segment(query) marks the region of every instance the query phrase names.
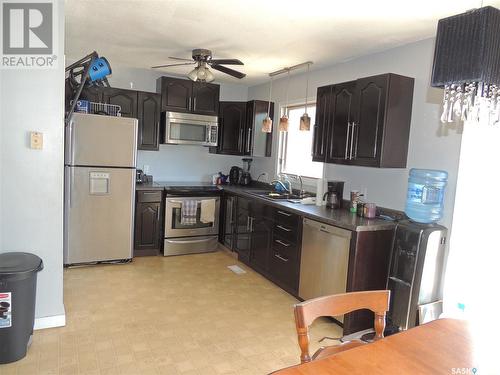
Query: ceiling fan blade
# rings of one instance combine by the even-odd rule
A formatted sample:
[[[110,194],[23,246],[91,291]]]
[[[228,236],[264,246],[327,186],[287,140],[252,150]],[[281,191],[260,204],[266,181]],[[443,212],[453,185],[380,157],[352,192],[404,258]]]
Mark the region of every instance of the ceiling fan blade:
[[[215,64],[222,65],[220,64],[227,65],[244,65],[243,62],[237,59],[212,59],[207,62],[210,64]]]
[[[239,79],[245,78],[246,74],[240,72],[220,65],[211,65],[212,68],[221,72],[225,73]]]
[[[184,61],[193,61],[192,57],[191,59],[186,58],[172,57],[167,57],[170,59]]]
[[[157,66],[153,66],[150,68],[159,68],[170,67],[177,66],[192,65],[196,63],[197,62],[191,61],[193,62],[187,63],[170,64],[169,64]]]

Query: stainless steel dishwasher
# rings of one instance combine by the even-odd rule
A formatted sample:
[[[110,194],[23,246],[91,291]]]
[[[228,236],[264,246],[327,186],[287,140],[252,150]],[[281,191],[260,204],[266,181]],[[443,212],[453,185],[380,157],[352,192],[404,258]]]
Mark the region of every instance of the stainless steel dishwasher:
[[[346,293],[348,263],[351,235],[351,231],[328,225],[308,219],[303,219],[303,232],[299,291],[299,296],[305,300],[322,296],[333,294]],[[342,317],[337,317],[338,320],[343,321]]]

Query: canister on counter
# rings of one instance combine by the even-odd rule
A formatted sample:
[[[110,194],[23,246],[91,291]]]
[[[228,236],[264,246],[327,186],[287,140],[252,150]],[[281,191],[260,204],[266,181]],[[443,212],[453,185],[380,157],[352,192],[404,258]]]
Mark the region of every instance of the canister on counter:
[[[364,206],[364,217],[369,218],[375,218],[376,216],[376,204],[374,203],[365,203]]]
[[[357,216],[362,217],[366,216],[365,215],[365,204],[364,202],[358,201],[357,206]]]
[[[355,190],[352,190],[350,193],[350,212],[352,213],[356,213],[357,211],[357,206],[359,199],[360,194],[359,191]]]

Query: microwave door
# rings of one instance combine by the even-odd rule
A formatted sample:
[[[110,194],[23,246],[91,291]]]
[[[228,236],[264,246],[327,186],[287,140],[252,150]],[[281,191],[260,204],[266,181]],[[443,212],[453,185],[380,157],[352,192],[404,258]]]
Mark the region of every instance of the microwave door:
[[[205,144],[209,135],[208,134],[207,128],[206,124],[196,124],[179,121],[171,120],[170,119],[168,129],[168,138],[167,143],[180,144]]]

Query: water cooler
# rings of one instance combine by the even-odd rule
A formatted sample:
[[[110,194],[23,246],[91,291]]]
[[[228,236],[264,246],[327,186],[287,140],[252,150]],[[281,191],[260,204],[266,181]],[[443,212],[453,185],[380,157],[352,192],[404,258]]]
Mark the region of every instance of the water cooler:
[[[427,321],[436,319],[440,314],[442,307],[442,288],[445,246],[447,235],[447,228],[437,224],[422,224],[405,220],[399,222],[396,227],[387,283],[387,287],[391,292],[390,309],[387,316],[387,327],[389,331],[405,330]]]

